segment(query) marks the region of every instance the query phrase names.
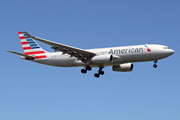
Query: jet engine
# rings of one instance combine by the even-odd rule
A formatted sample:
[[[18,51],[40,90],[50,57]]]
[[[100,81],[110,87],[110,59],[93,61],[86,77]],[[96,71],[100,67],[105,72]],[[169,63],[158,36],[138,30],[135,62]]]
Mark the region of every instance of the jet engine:
[[[113,71],[124,72],[128,72],[133,70],[134,65],[131,63],[124,63],[126,64],[115,65],[112,67]]]
[[[99,56],[94,56],[91,60],[92,63],[97,64],[103,64],[112,63],[113,61],[113,55],[97,55]]]

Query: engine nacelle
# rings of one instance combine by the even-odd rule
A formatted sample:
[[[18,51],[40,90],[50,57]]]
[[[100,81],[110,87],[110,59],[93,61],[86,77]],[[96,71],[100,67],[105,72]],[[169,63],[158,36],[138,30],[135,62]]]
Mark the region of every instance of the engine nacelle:
[[[91,60],[92,63],[97,64],[103,64],[112,63],[113,61],[113,55],[97,55],[99,56],[94,56]]]
[[[132,71],[134,66],[132,63],[126,63],[124,64],[116,65],[112,67],[113,71],[126,72]]]

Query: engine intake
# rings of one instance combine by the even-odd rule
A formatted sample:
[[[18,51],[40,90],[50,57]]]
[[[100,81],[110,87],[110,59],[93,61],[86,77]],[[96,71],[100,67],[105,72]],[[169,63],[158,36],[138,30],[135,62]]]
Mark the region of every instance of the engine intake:
[[[134,65],[131,63],[126,63],[124,64],[116,65],[112,67],[113,71],[124,72],[128,72],[133,70]]]

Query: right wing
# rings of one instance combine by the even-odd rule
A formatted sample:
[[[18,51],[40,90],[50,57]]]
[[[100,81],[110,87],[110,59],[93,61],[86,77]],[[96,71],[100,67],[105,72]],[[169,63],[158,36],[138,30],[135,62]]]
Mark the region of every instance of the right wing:
[[[51,48],[55,50],[53,51],[60,51],[64,53],[62,54],[69,54],[72,58],[73,56],[78,58],[80,60],[84,62],[84,63],[88,61],[87,60],[96,55],[96,53],[91,52],[78,48],[73,47],[58,43],[51,41],[36,37],[31,35],[25,31],[23,32],[27,35],[26,36],[37,40],[50,45],[52,46]]]

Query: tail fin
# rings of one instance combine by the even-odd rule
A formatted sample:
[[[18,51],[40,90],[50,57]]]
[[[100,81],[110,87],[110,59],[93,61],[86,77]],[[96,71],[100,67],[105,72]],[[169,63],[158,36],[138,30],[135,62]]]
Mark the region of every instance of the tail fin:
[[[21,42],[25,55],[34,55],[35,57],[35,59],[47,58],[46,54],[47,52],[40,47],[32,38],[27,37],[27,35],[23,32],[18,32]]]

